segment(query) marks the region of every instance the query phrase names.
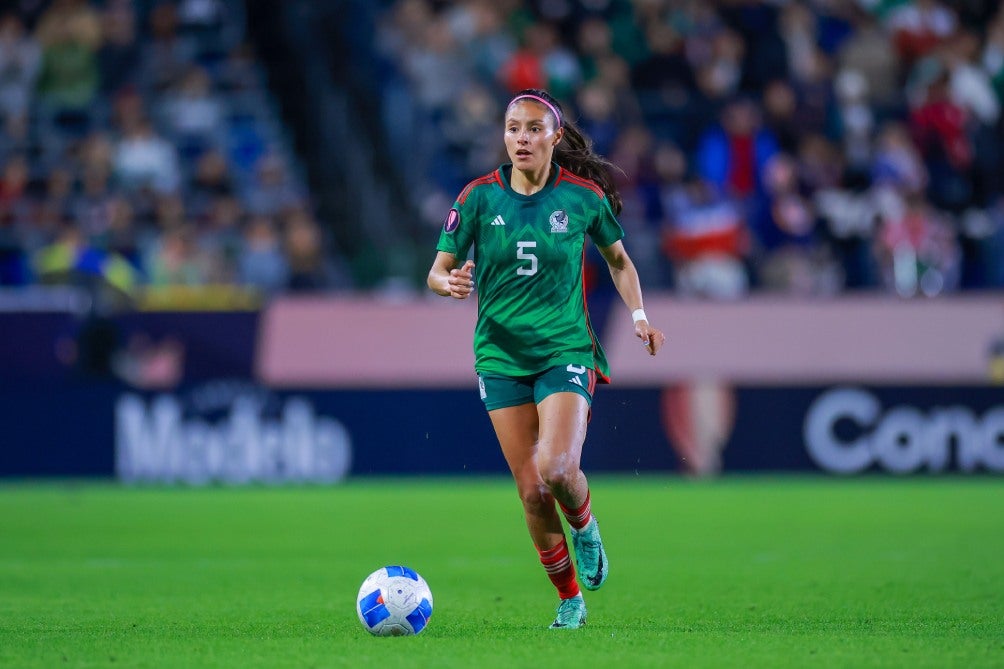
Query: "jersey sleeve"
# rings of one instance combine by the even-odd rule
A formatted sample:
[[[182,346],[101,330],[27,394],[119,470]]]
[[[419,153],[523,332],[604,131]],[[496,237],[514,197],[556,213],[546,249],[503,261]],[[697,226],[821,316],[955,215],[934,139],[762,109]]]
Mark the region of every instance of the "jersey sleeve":
[[[446,215],[437,246],[437,250],[452,254],[459,259],[466,259],[474,239],[478,197],[476,193],[473,193],[462,202],[458,199]]]
[[[597,246],[603,248],[611,245],[624,237],[624,231],[611,208],[608,198],[604,196],[590,227],[587,232]]]

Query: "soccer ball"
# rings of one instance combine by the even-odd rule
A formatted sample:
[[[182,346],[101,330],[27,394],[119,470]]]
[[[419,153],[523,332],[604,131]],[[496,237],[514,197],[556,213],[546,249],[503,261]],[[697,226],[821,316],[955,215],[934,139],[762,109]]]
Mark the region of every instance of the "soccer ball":
[[[433,596],[425,580],[415,570],[402,566],[386,566],[375,571],[364,580],[359,590],[356,609],[360,621],[366,630],[377,636],[405,636],[418,634],[425,628],[433,612]]]

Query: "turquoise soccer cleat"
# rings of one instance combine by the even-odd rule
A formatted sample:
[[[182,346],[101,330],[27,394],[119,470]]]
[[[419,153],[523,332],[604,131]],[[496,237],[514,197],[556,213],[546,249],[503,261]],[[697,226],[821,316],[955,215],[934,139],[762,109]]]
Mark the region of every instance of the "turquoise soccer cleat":
[[[550,629],[576,629],[585,625],[586,621],[586,608],[581,594],[571,598],[561,600],[557,612],[556,620],[550,625]]]
[[[597,590],[602,586],[608,576],[608,564],[595,517],[581,530],[571,530],[573,544],[580,581],[587,590]]]

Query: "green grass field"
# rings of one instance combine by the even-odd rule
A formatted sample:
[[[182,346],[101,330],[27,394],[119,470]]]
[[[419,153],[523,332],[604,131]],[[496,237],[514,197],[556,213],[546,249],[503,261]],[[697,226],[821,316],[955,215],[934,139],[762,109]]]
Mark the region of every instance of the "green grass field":
[[[513,486],[505,479],[355,481],[332,488],[164,489],[81,483],[0,485],[0,667],[379,667],[383,668],[608,667],[1004,667],[1004,481],[991,478],[911,479],[735,478],[703,483],[673,478],[592,478],[593,499],[610,557],[611,574],[602,591],[586,594],[590,618],[585,630],[548,631],[557,601],[526,534]],[[435,612],[426,632],[411,638],[373,638],[361,628],[353,607],[361,579],[380,565],[404,563],[424,574],[435,595]]]

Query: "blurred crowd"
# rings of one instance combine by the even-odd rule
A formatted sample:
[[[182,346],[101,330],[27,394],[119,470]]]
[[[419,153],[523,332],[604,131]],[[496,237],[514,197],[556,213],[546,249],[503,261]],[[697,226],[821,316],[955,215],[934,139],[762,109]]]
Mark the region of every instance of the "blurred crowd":
[[[731,299],[756,291],[825,296],[862,288],[909,296],[1004,288],[1004,10],[991,0],[459,0],[384,0],[373,44],[388,67],[379,86],[388,143],[400,162],[425,236],[431,236],[463,184],[502,163],[501,118],[511,92],[528,87],[547,88],[613,163],[625,206],[621,221],[645,284],[689,295]],[[250,288],[261,293],[348,288],[353,284],[315,211],[246,33],[242,0],[9,0],[0,5],[0,287],[95,279],[127,293],[139,286],[161,288],[220,285]]]
[[[241,2],[232,0],[19,0],[3,3],[0,18],[0,287],[93,279],[128,294],[138,286],[162,288],[218,285],[244,287],[265,295],[278,291],[319,290],[347,285],[348,278],[340,272],[286,142],[258,62],[247,41]]]
[[[862,0],[397,0],[384,4],[377,45],[391,72],[383,90],[388,134],[400,156],[408,154],[416,203],[431,230],[466,182],[503,162],[501,119],[509,95],[528,86],[546,88],[563,102],[567,112],[621,170],[616,176],[626,205],[621,217],[632,256],[648,285],[671,288],[681,294],[733,300],[754,291],[819,296],[854,290],[886,291],[905,296],[1004,288],[1004,11],[996,1]]]

